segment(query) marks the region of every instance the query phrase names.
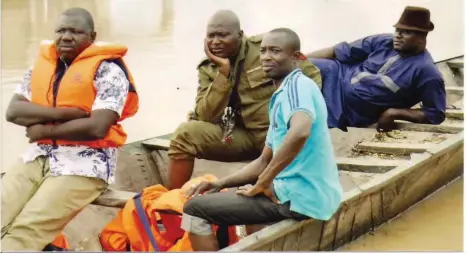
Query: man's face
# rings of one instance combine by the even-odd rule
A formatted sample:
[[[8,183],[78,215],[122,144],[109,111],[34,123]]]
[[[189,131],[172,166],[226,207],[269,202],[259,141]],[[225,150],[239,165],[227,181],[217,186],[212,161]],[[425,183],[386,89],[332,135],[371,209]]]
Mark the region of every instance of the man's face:
[[[424,34],[420,32],[412,30],[402,29],[396,28],[393,37],[393,43],[394,49],[400,52],[405,53],[413,53],[425,48],[426,38]]]
[[[237,53],[240,42],[242,38],[242,32],[235,28],[230,25],[224,24],[214,21],[209,24],[207,28],[207,32],[206,37],[208,47],[211,52],[216,56],[223,58],[227,58],[232,57]]]
[[[273,33],[267,33],[263,38],[260,49],[260,59],[262,67],[268,77],[277,80],[281,79],[285,77],[293,70],[293,63],[299,59],[299,52],[292,49],[290,44],[287,39],[285,33],[275,32]]]
[[[91,31],[86,22],[84,18],[78,15],[62,15],[59,20],[56,27],[55,32],[55,44],[57,48],[57,52],[61,59],[67,61],[71,61],[75,59],[79,54],[92,44],[95,39],[95,32]]]

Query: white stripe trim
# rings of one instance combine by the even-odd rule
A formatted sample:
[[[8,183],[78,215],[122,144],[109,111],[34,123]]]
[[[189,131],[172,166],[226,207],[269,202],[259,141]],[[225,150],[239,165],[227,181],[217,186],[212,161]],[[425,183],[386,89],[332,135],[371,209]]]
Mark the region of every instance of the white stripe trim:
[[[378,74],[385,74],[390,67],[398,60],[401,56],[397,54],[389,58],[385,64],[379,69]]]
[[[351,79],[351,84],[353,85],[357,83],[363,79],[363,78],[370,77],[371,79],[375,79],[378,78],[381,80],[385,87],[386,87],[394,93],[396,93],[400,88],[391,78],[386,75],[380,74],[372,74],[368,72],[361,72],[355,77]]]

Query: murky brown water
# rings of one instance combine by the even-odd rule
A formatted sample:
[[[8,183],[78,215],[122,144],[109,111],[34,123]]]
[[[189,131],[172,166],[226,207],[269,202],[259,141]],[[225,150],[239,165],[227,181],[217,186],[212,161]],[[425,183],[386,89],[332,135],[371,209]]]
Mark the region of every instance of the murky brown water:
[[[4,114],[13,90],[35,58],[40,40],[52,38],[55,21],[64,9],[76,6],[84,7],[94,15],[99,40],[120,42],[128,46],[129,51],[126,59],[135,77],[141,98],[140,110],[136,116],[123,123],[129,134],[129,142],[171,132],[185,117],[187,111],[192,107],[197,83],[196,66],[204,54],[202,45],[206,22],[209,16],[218,9],[232,9],[239,15],[245,34],[261,33],[276,27],[285,26],[292,28],[300,35],[304,52],[331,45],[343,40],[353,40],[373,33],[390,32],[405,5],[419,5],[431,8],[436,31],[429,36],[428,47],[436,60],[454,57],[463,54],[463,0],[457,0],[360,0],[356,1],[342,0],[292,0],[288,1],[270,0],[206,0],[200,1],[176,0],[2,0],[1,21],[1,116],[1,170],[7,170],[27,146],[24,129],[5,122]],[[462,211],[462,187],[448,187],[449,194],[439,200],[446,209],[439,209],[438,205],[426,205],[427,208],[414,208],[423,216],[402,216],[402,227],[393,222],[374,236],[348,247],[352,250],[433,249],[457,250],[462,249],[462,241],[458,232],[462,231],[462,216],[455,216]],[[450,220],[451,230],[443,230]],[[434,238],[440,231],[442,239]],[[417,226],[425,226],[419,231]],[[390,238],[398,235],[404,237]]]

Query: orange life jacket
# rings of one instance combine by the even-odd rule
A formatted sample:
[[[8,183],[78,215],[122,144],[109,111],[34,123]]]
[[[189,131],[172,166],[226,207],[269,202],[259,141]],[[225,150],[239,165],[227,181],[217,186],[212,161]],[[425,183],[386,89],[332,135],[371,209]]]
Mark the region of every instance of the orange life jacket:
[[[68,242],[64,234],[62,233],[60,233],[54,240],[54,241],[47,245],[42,251],[46,251],[46,252],[50,251],[54,252],[59,251],[69,251],[71,250]]]
[[[130,83],[129,93],[122,113],[119,119],[121,121],[136,114],[139,106],[139,99],[134,84],[133,78],[123,59],[127,51],[125,46],[113,44],[94,43],[77,56],[75,60],[67,68],[63,76],[59,82],[58,91],[54,99],[53,88],[56,78],[57,61],[60,61],[56,51],[55,43],[45,42],[41,45],[39,55],[32,70],[31,81],[31,90],[32,102],[45,106],[54,107],[77,107],[87,112],[91,112],[96,94],[94,83],[94,79],[96,72],[102,61],[106,60],[112,61],[121,67]],[[90,141],[76,141],[56,140],[56,144],[61,145],[83,145],[96,148],[115,147],[119,147],[125,143],[127,135],[119,123],[112,125],[106,136],[102,139]],[[52,140],[44,139],[38,142],[44,144],[53,144]]]
[[[182,188],[169,191],[161,185],[150,186],[144,189],[141,194],[136,195],[133,199],[128,200],[124,208],[117,214],[116,218],[106,225],[100,235],[100,241],[104,251],[145,251],[170,252],[189,251],[193,251],[187,232],[181,229],[181,216],[186,199],[183,194],[193,185],[203,180],[212,181],[216,179],[214,175],[205,175],[189,180]],[[225,245],[230,245],[237,242],[238,238],[236,234],[235,227],[232,226],[227,228],[222,228],[222,236],[227,236],[229,242]],[[219,232],[220,228],[214,225],[214,232]],[[217,238],[221,234],[217,234]]]
[[[58,247],[65,250],[70,250],[70,247],[66,238],[63,233],[60,233],[54,240],[51,244],[54,246]]]

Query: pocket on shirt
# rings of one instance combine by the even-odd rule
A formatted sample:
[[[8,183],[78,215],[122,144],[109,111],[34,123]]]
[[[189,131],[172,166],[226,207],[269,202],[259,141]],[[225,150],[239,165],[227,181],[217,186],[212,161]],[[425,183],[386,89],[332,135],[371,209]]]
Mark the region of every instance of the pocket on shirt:
[[[249,84],[247,95],[256,100],[270,99],[273,94],[277,88],[274,84],[272,80],[266,76],[264,71],[260,68],[259,68],[249,73],[245,73]]]

